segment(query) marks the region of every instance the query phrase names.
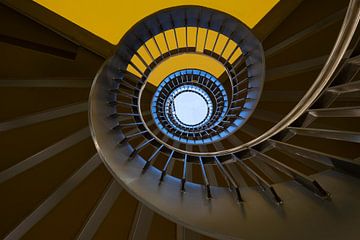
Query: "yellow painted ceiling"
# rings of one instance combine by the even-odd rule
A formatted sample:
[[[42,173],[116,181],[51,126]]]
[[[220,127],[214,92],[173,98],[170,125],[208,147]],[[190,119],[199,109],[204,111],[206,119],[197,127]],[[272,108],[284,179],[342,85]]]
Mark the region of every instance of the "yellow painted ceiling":
[[[106,40],[113,44],[117,44],[121,38],[136,22],[153,13],[166,8],[183,5],[199,5],[219,10],[230,14],[236,17],[252,28],[274,7],[279,0],[128,0],[130,1],[121,0],[34,0],[38,3],[64,17],[85,29]]]
[[[157,86],[169,75],[177,70],[184,69],[198,69],[205,70],[209,73],[216,77],[220,76],[225,70],[222,64],[214,59],[205,55],[201,54],[189,53],[191,54],[182,54],[169,58],[157,65],[155,69],[151,72],[147,80],[147,82],[155,86]],[[176,66],[176,68],[173,67]]]

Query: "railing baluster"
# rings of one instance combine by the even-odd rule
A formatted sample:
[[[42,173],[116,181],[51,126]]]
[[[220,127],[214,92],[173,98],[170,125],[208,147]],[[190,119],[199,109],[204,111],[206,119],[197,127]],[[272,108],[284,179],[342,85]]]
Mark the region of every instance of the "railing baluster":
[[[129,64],[142,76],[146,79],[148,76],[138,68],[135,64],[130,61],[129,60]]]
[[[226,181],[229,187],[229,188],[233,188],[235,190],[238,203],[239,202],[243,202],[242,196],[241,196],[239,188],[237,184],[231,175],[224,167],[218,159],[219,158],[215,156],[214,158],[215,162],[218,167],[220,171],[223,174]]]
[[[143,130],[145,131],[141,131],[130,135],[125,135],[125,137],[120,141],[120,145],[121,144],[129,140],[145,133],[147,133],[147,130]]]
[[[248,175],[251,176],[265,192],[266,189],[273,197],[276,203],[281,205],[283,202],[282,200],[277,193],[270,183],[268,182],[260,176],[251,168],[249,166],[239,159],[234,155],[233,154],[233,158],[236,160],[237,160],[238,165],[247,172],[251,174]]]
[[[167,173],[167,169],[169,165],[172,160],[173,156],[175,152],[173,149],[167,160],[163,168],[160,179],[160,182],[162,182],[164,178]]]
[[[248,77],[245,78],[236,83],[233,87],[234,88],[235,88],[245,82],[249,80]],[[234,78],[233,78],[234,80],[236,79]]]
[[[226,60],[224,64],[225,66],[228,62],[229,63],[230,60],[237,50],[241,48],[237,45],[235,47]],[[228,70],[231,71],[231,69]]]
[[[109,116],[115,118],[117,117],[124,116],[140,116],[140,114],[134,113],[129,113],[117,112]]]
[[[245,61],[245,56],[246,58],[245,54],[242,54],[240,58],[235,61],[235,63],[230,70],[231,71],[235,73],[235,69],[241,64],[243,64]]]
[[[156,65],[157,63],[157,62],[149,49],[145,42],[143,42],[143,47],[144,45],[145,50],[150,58],[152,59],[152,63],[153,61]]]
[[[220,32],[218,32],[216,38],[214,42],[214,44],[211,51],[210,56],[212,56],[214,52],[216,46],[220,35]]]
[[[188,155],[186,154],[184,155],[183,166],[183,172],[181,182],[181,191],[184,192],[185,192],[186,175],[187,165]]]
[[[206,48],[207,41],[208,37],[209,30],[211,21],[211,16],[208,22],[208,27],[206,29],[205,37],[204,41],[203,52],[205,52]]]
[[[175,24],[172,16],[170,13],[170,18],[172,26],[173,32],[175,39],[176,44],[176,48],[178,51],[179,53],[179,50],[180,52],[178,39],[175,27]]]
[[[138,87],[131,84],[124,80],[123,81],[119,81],[119,85],[121,85],[133,90],[140,90]]]
[[[145,139],[142,143],[137,146],[136,147],[130,155],[131,156],[136,155],[134,154],[138,153],[149,144],[155,139],[153,138],[149,139]]]
[[[113,126],[113,130],[116,130],[120,128],[127,128],[136,126],[141,125],[144,123],[142,122],[133,122],[131,123],[124,123],[120,124],[122,123],[117,124],[114,128]]]
[[[199,160],[200,164],[203,178],[205,184],[207,197],[209,199],[213,198],[212,197],[210,186],[207,176],[206,171],[204,167],[203,161],[201,156],[200,155]]]
[[[138,59],[142,62],[145,67],[151,71],[152,69],[147,63],[144,59],[138,52],[134,52],[135,56],[137,56]]]
[[[159,18],[157,16],[156,18],[157,22],[161,31],[163,37],[167,48],[167,52],[168,52],[170,56],[171,54],[167,38],[166,39],[166,35],[163,27],[161,23],[160,22]]]
[[[251,153],[255,156],[257,156],[275,168],[294,179],[305,187],[312,191],[318,196],[322,198],[329,198],[329,193],[322,188],[319,183],[305,175],[296,170],[269,156],[254,149],[250,149]]]
[[[186,53],[188,50],[188,30],[187,17],[186,10],[185,13],[185,39]]]
[[[107,103],[112,106],[123,105],[124,105],[132,107],[137,107],[137,106],[136,104],[128,103],[120,101],[112,101]]]
[[[150,157],[147,161],[146,159],[146,162],[143,168],[143,171],[147,170],[151,163],[159,153],[163,147],[163,145],[161,145]]]

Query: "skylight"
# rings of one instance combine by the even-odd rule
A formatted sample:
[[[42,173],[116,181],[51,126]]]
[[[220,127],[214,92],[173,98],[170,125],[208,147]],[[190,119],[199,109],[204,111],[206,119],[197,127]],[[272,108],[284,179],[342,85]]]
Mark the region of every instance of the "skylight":
[[[207,103],[203,97],[197,93],[193,92],[183,92],[175,97],[174,102],[175,113],[178,119],[183,123],[187,125],[196,125],[200,123],[205,120],[208,114],[208,107]]]

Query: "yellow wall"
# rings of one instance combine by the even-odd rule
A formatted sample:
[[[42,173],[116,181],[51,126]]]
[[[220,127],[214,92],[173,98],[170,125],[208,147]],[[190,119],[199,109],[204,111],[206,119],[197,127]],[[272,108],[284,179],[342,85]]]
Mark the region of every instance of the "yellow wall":
[[[268,11],[280,0],[131,0],[127,1],[123,0],[34,0],[38,3],[62,16],[113,44],[117,44],[120,39],[132,25],[139,21],[146,16],[165,8],[182,5],[199,5],[215,9],[226,12],[238,18],[251,28],[255,26]]]

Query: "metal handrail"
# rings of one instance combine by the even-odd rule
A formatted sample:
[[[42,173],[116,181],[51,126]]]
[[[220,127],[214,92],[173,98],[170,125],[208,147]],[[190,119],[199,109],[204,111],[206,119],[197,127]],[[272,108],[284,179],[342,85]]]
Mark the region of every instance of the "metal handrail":
[[[170,149],[178,152],[184,154],[195,156],[209,157],[216,156],[226,155],[241,151],[256,145],[270,138],[286,128],[301,116],[311,105],[316,99],[330,80],[340,62],[343,58],[355,32],[360,18],[360,0],[351,0],[349,4],[345,18],[336,42],[325,64],[314,83],[295,107],[280,121],[266,132],[254,139],[239,146],[224,150],[213,152],[207,152],[205,153],[188,151],[176,148],[164,142],[155,136],[156,140]],[[143,122],[145,120],[140,116]],[[143,88],[139,91],[142,92]]]

